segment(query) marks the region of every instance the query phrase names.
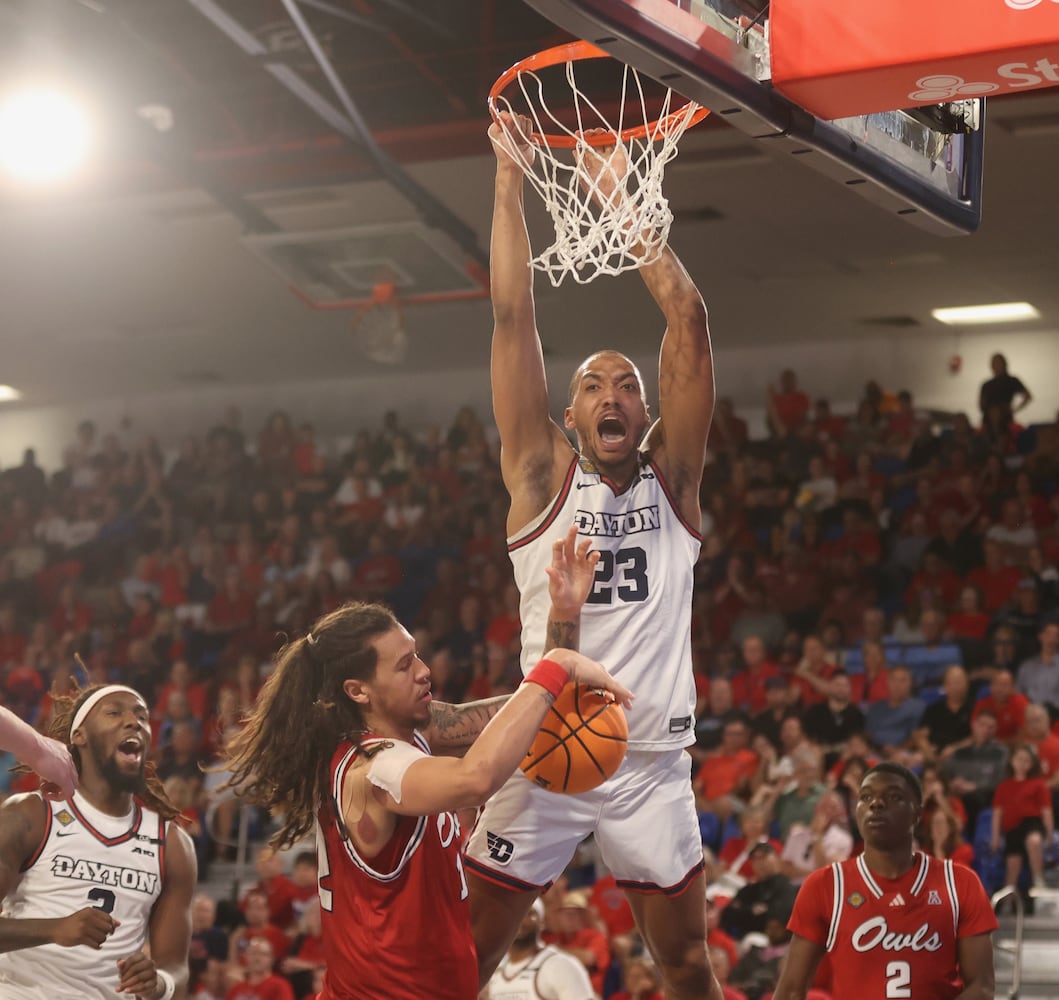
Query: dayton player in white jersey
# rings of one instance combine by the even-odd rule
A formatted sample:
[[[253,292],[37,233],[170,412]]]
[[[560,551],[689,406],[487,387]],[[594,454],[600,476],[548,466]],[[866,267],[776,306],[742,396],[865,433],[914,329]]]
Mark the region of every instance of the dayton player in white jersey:
[[[524,919],[507,955],[489,981],[488,1000],[594,1000],[595,994],[586,969],[576,958],[553,947],[543,945],[539,936],[544,917],[544,905],[538,898]]]
[[[151,739],[147,705],[136,691],[118,684],[87,690],[68,706],[60,703],[53,734],[69,744],[79,772],[79,791],[66,802],[46,802],[39,793],[14,796],[0,805],[0,995],[7,1000],[70,1000],[86,998],[167,1000],[186,986],[190,925],[190,901],[196,878],[195,856],[187,834],[170,821],[177,813],[154,778],[145,778],[144,766]]]
[[[714,402],[713,368],[705,305],[698,290],[670,248],[638,271],[667,322],[659,362],[659,420],[650,428],[643,381],[633,362],[614,350],[591,355],[575,372],[563,423],[577,435],[577,452],[552,418],[533,298],[529,243],[522,204],[523,174],[519,165],[535,155],[530,141],[510,153],[502,128],[489,129],[497,157],[490,274],[494,316],[491,368],[494,412],[501,439],[501,471],[511,499],[507,530],[521,596],[526,656],[543,646],[571,645],[606,663],[624,683],[637,683],[638,700],[630,714],[631,746],[620,771],[600,788],[576,797],[541,791],[518,772],[488,803],[467,846],[472,918],[483,983],[497,966],[535,896],[564,870],[580,840],[593,832],[605,862],[627,893],[636,921],[661,973],[668,1000],[701,1000],[722,995],[707,957],[701,844],[690,781],[690,759],[683,748],[692,742],[693,681],[690,654],[692,571],[698,552],[699,490]],[[595,588],[582,613],[581,636],[572,622],[562,634],[545,630],[546,594],[533,575],[544,566],[549,544],[572,524],[601,551]],[[609,170],[595,180],[604,198],[621,182]],[[529,135],[531,122],[513,118],[508,133]]]

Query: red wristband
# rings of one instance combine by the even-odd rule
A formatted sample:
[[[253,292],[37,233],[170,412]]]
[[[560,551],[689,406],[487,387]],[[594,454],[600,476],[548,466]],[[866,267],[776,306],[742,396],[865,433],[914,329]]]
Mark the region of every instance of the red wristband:
[[[530,671],[526,676],[523,683],[535,683],[544,688],[553,698],[557,698],[569,681],[569,674],[566,668],[554,660],[541,659]]]

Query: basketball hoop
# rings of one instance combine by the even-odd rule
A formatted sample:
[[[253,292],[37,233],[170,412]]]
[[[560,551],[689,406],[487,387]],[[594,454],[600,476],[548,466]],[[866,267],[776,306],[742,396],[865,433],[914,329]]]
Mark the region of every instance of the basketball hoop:
[[[615,275],[656,261],[666,244],[673,216],[661,189],[665,165],[677,155],[677,145],[685,130],[708,116],[708,110],[690,101],[674,109],[672,89],[666,89],[660,99],[650,103],[638,71],[626,65],[622,70],[617,119],[614,123],[580,87],[575,76],[576,62],[611,57],[591,43],[580,41],[549,49],[524,59],[502,74],[491,89],[487,105],[514,150],[519,139],[500,113],[524,115],[534,123],[534,132],[528,138],[536,147],[532,162],[520,156],[522,170],[542,199],[555,228],[555,242],[530,262],[533,267],[546,273],[556,288],[567,275],[584,284],[601,274]],[[565,122],[546,102],[540,70],[565,64],[565,77],[573,107]],[[607,175],[621,179],[612,194],[601,191],[599,179]]]
[[[359,347],[368,358],[381,364],[394,365],[403,361],[407,352],[408,340],[396,287],[392,282],[374,285],[371,302],[354,312],[352,323]]]

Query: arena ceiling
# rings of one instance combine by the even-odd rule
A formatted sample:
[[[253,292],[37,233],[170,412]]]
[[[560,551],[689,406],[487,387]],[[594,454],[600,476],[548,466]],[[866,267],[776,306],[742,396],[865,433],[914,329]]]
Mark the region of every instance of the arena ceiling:
[[[379,161],[323,120],[276,75],[281,63],[309,89],[338,103],[279,0],[0,0],[0,81],[5,87],[29,74],[65,79],[95,109],[105,142],[92,175],[63,191],[32,194],[0,181],[1,381],[20,388],[26,405],[165,391],[200,384],[275,383],[374,370],[352,344],[347,314],[310,311],[240,241],[247,231],[316,229],[417,219],[418,208],[380,172]],[[876,335],[949,336],[928,314],[935,306],[1028,299],[1042,311],[1041,329],[1059,330],[1059,89],[990,102],[988,121],[984,222],[975,236],[943,240],[889,216],[811,171],[771,157],[739,132],[714,122],[687,136],[665,186],[677,216],[671,240],[709,300],[716,343],[723,347]],[[519,57],[565,39],[562,33],[516,0],[304,0],[300,5],[381,150],[445,213],[462,223],[481,257],[488,246],[493,159],[486,140],[485,96],[494,77]],[[636,276],[553,290],[538,283],[540,324],[546,347],[555,357],[572,357],[605,341],[633,353],[657,337],[658,319]],[[409,372],[484,366],[491,320],[487,301],[408,309]],[[531,218],[534,237],[547,235],[537,212]]]

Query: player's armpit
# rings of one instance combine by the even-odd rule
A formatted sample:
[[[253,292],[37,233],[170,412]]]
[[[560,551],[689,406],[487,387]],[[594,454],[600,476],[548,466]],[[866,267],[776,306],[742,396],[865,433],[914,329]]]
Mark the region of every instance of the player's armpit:
[[[995,994],[995,978],[992,933],[986,933],[967,937],[959,938],[957,942],[957,958],[961,976],[965,984],[963,990],[954,1000],[992,1000]]]
[[[773,995],[773,1000],[805,1000],[819,965],[825,953],[825,947],[794,934],[782,971],[779,982]]]

